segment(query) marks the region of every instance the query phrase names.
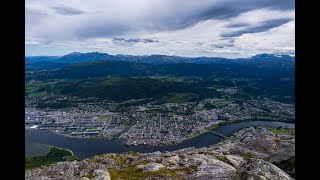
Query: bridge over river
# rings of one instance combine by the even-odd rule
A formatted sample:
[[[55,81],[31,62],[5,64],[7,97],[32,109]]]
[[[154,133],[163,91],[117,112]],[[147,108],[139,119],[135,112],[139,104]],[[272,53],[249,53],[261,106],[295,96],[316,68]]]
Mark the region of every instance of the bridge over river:
[[[277,127],[281,127],[294,128],[296,124],[280,122],[272,121],[253,121],[249,122],[242,122],[224,125],[215,129],[210,131],[210,133],[205,133],[198,136],[194,138],[189,139],[178,144],[173,145],[161,146],[153,147],[140,145],[136,146],[127,146],[123,144],[124,140],[122,139],[89,138],[72,138],[66,137],[44,130],[34,129],[25,131],[26,155],[31,154],[35,154],[32,152],[37,152],[37,147],[40,146],[30,145],[30,143],[45,144],[58,147],[63,148],[69,149],[75,153],[75,155],[81,158],[91,157],[95,155],[109,153],[119,153],[131,151],[145,153],[153,152],[158,151],[172,151],[184,148],[193,147],[199,148],[203,147],[207,147],[216,144],[220,142],[228,136],[241,129],[247,127],[258,126]]]
[[[223,138],[227,138],[227,136],[221,134],[213,131],[208,131],[213,134],[214,134]]]

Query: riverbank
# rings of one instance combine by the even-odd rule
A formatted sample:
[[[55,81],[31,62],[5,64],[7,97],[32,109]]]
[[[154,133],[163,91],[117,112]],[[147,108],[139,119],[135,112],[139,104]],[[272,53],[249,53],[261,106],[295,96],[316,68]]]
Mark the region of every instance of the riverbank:
[[[276,121],[265,119],[247,119],[245,120],[228,121],[227,121],[216,124],[214,124],[210,126],[205,129],[204,133],[198,134],[194,136],[188,138],[185,140],[190,140],[198,137],[206,133],[209,133],[210,131],[214,131],[214,130],[224,126],[227,125],[239,123],[252,122],[262,121],[263,122],[277,122],[290,123],[295,124],[295,121],[293,120],[282,120]],[[239,128],[238,130],[240,130]]]
[[[96,155],[108,153],[119,153],[131,151],[135,152],[146,153],[158,151],[172,151],[176,150],[191,147],[195,147],[197,148],[206,147],[220,142],[224,139],[211,133],[205,133],[201,135],[178,144],[172,145],[155,147],[143,146],[127,146],[122,143],[125,141],[118,139],[107,139],[89,138],[91,139],[84,138],[80,139],[70,138],[65,137],[45,131],[37,130],[32,130],[30,131],[26,131],[26,142],[33,142],[50,145],[63,148],[69,149],[74,152],[77,157],[84,158],[88,158]],[[256,126],[277,127],[281,127],[279,126],[294,128],[295,125],[291,123],[287,123],[272,121],[253,121],[249,122],[244,122],[229,124],[216,128],[215,132],[228,136],[232,135],[236,131],[246,127]]]
[[[107,140],[118,139],[121,141],[123,141],[123,145],[128,146],[133,146],[156,147],[160,147],[173,146],[184,142],[198,137],[204,134],[214,130],[225,125],[238,123],[247,122],[261,121],[270,122],[274,122],[295,123],[295,121],[294,119],[286,120],[278,120],[276,121],[268,119],[243,119],[245,120],[241,120],[227,121],[216,124],[214,124],[210,126],[205,128],[204,131],[198,134],[193,135],[184,139],[183,139],[176,141],[167,144],[161,143],[155,145],[151,145],[139,144],[129,143],[124,139],[120,138],[116,136],[110,137],[98,136],[83,136],[85,137],[79,136],[73,136],[56,132],[52,131],[48,131],[50,132],[58,135],[63,136],[67,138],[82,139],[96,139]],[[37,129],[33,129],[31,130],[35,130]]]
[[[101,178],[112,179],[219,179],[224,176],[227,179],[274,179],[291,180],[295,175],[295,136],[280,128],[271,130],[264,127],[251,127],[240,130],[233,134],[233,138],[228,138],[215,145],[206,147],[198,148],[192,147],[162,152],[157,151],[150,153],[114,153],[99,155],[80,161],[66,162],[57,163],[53,165],[25,171],[25,179],[44,179],[48,177],[56,179],[80,179],[85,177],[91,179],[97,179]],[[54,173],[56,172],[65,172],[63,173]]]
[[[247,122],[259,121],[263,121],[270,122],[274,120],[264,119],[244,119],[246,120],[242,120],[228,121],[217,124],[212,125],[205,129],[208,130],[205,132],[211,131],[217,128],[221,127],[225,125],[238,123]],[[290,123],[295,124],[295,120],[278,120],[273,122],[279,122]]]

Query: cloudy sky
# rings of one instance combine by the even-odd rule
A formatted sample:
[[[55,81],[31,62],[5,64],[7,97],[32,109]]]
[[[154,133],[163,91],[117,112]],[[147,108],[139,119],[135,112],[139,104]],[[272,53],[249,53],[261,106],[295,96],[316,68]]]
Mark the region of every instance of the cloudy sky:
[[[111,54],[120,54],[141,55],[160,54],[184,56],[215,56],[233,58],[250,56],[260,53],[277,53],[294,55],[295,47],[295,0],[290,0],[26,0],[26,19],[25,41],[26,55],[63,55],[73,52],[105,52]]]

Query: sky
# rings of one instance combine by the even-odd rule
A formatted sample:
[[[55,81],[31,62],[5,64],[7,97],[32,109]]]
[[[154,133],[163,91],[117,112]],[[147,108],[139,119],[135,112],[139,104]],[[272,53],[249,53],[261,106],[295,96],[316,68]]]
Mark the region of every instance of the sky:
[[[100,52],[112,54],[144,55],[159,54],[192,57],[198,57],[202,56],[234,58],[247,57],[262,53],[270,53],[295,55],[295,0],[290,0],[25,0],[25,46],[26,56],[59,56],[74,52]]]

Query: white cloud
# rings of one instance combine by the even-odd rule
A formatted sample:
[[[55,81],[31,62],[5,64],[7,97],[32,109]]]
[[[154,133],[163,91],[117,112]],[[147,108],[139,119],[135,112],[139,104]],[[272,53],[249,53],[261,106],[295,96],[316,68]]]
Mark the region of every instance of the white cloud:
[[[186,56],[212,56],[235,57],[246,57],[256,53],[265,52],[294,52],[294,9],[291,1],[280,1],[278,7],[276,3],[271,4],[266,0],[252,2],[248,0],[191,0],[187,2],[183,0],[107,0],[92,0],[88,1],[70,0],[66,1],[58,0],[26,0],[26,55],[61,55],[76,51],[87,52],[96,51],[114,54],[164,54]],[[221,36],[226,33],[238,33],[237,37],[225,38]],[[158,43],[131,42],[146,39],[153,40]],[[116,43],[112,38],[124,38],[124,41]],[[287,23],[278,20],[293,19]],[[58,13],[56,7],[62,7]],[[274,21],[278,23],[267,26]]]
[[[242,49],[246,51],[251,51],[252,53],[250,54],[265,53],[286,53],[290,54],[294,53],[295,47],[295,21],[291,21],[279,27],[271,29],[268,31],[260,33],[250,34],[243,35],[243,36],[238,38],[236,45],[237,46]]]

